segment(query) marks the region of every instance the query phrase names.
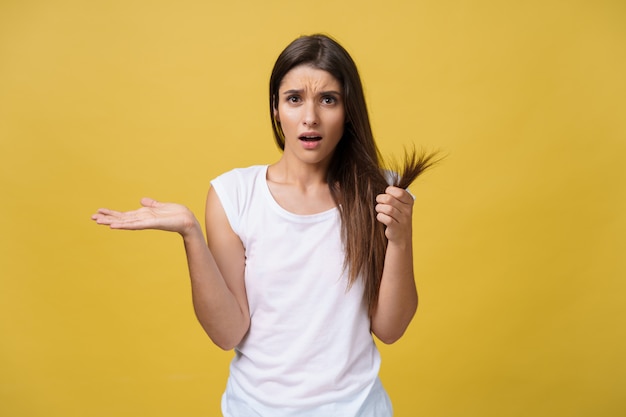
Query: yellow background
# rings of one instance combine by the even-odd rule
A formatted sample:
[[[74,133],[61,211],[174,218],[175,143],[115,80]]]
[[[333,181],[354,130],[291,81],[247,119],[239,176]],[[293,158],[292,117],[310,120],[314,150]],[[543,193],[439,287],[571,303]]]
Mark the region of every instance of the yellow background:
[[[267,84],[273,61],[286,44],[299,35],[322,31],[333,35],[351,52],[361,69],[376,136],[384,155],[399,155],[411,143],[448,153],[446,161],[415,183],[415,262],[422,305],[403,340],[382,348],[382,376],[399,416],[626,416],[626,281],[626,4],[622,1],[353,1],[153,1],[1,0],[0,15],[0,416],[216,416],[231,354],[214,347],[197,324],[192,311],[183,249],[179,236],[160,232],[118,232],[94,225],[88,217],[100,206],[133,209],[142,195],[186,204],[200,217],[210,178],[234,167],[273,162],[280,156],[272,141],[267,105]]]

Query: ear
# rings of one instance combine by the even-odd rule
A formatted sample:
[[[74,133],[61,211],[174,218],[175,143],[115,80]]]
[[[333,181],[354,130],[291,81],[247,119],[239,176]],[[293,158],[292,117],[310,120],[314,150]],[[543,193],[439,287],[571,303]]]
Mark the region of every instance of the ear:
[[[279,114],[277,109],[275,108],[273,112],[274,118],[277,122],[280,122],[280,119]]]

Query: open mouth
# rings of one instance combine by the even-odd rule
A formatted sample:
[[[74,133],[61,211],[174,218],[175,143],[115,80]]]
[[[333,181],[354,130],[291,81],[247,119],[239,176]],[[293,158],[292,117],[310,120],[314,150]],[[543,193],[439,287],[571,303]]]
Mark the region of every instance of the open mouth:
[[[300,140],[309,142],[318,141],[322,139],[322,137],[320,136],[311,136],[306,135],[298,137]]]

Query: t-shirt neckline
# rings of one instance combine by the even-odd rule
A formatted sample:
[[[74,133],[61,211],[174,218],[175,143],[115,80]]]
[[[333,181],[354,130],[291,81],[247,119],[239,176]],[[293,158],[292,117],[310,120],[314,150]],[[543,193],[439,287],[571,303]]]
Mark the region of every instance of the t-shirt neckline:
[[[291,212],[280,205],[273,196],[269,187],[267,176],[269,165],[264,165],[258,178],[258,182],[262,182],[261,188],[266,199],[274,210],[283,215],[292,219],[305,222],[314,221],[318,221],[335,215],[338,209],[337,206],[317,213],[307,214],[299,214]]]

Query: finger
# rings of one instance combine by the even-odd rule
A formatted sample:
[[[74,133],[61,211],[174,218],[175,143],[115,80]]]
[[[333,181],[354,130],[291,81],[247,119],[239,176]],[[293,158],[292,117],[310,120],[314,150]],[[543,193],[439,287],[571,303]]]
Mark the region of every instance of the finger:
[[[408,204],[409,202],[408,200],[404,199],[404,194],[393,191],[393,193],[389,193],[387,192],[377,195],[376,200],[379,203],[388,204],[392,204],[395,202],[403,203],[404,204]]]
[[[96,214],[107,215],[113,215],[115,216],[120,215],[121,212],[105,208],[99,208],[96,213]]]
[[[92,220],[94,220],[97,224],[102,225],[109,225],[117,220],[114,219],[114,218],[97,214],[96,214],[92,216]]]
[[[96,221],[102,224],[107,224],[114,228],[135,229],[142,228],[146,228],[149,226],[153,226],[157,223],[155,216],[151,214],[151,208],[141,208],[137,210],[127,212],[123,212],[118,216],[102,216]]]
[[[375,208],[377,213],[377,217],[380,215],[385,217],[385,219],[388,218],[390,219],[386,221],[387,226],[389,222],[394,222],[398,223],[401,215],[400,211],[393,206],[388,204],[377,204]]]
[[[377,212],[376,219],[381,223],[388,227],[393,225],[397,223],[394,218],[390,216],[385,213],[381,212]]]
[[[107,209],[99,209],[96,214],[92,215],[92,219],[96,221],[99,224],[104,224],[119,223],[144,219],[147,208],[140,208],[140,209],[131,211],[123,212],[116,211]]]
[[[158,201],[148,197],[145,197],[140,200],[140,204],[145,207],[156,208],[162,205],[162,203],[158,202]]]
[[[387,214],[383,212],[379,212],[376,217],[377,221],[385,226],[385,235],[389,241],[395,241],[402,240],[409,241],[412,232],[410,224],[404,224],[396,218]]]
[[[98,220],[108,218],[118,217],[120,214],[120,212],[104,208],[100,208],[90,217],[94,220]]]
[[[135,219],[137,220],[115,221],[110,223],[109,226],[111,229],[128,230],[140,230],[157,228],[153,223],[148,221],[144,219]]]
[[[389,186],[385,191],[385,193],[392,196],[402,202],[406,204],[412,204],[413,202],[413,198],[410,193],[406,190],[398,187],[393,186]]]

